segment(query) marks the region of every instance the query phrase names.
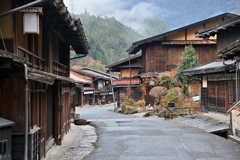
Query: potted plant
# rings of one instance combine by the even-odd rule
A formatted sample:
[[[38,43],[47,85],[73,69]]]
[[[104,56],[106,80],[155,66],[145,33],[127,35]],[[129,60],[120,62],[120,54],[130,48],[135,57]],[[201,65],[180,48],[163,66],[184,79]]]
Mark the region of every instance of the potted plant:
[[[170,89],[164,98],[167,102],[168,103],[168,107],[174,107],[176,102],[177,102],[178,98],[178,93],[174,92],[171,88],[171,91]]]

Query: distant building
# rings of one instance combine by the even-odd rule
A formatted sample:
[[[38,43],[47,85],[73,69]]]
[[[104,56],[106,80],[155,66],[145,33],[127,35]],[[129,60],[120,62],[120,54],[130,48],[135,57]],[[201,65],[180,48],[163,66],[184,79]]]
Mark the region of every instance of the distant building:
[[[119,72],[119,80],[117,80],[113,81],[113,85],[115,91],[116,89],[116,98],[118,105],[119,108],[122,103],[123,103],[127,95],[127,89],[129,86],[132,90],[131,97],[132,98],[136,101],[141,100],[142,98],[142,94],[139,88],[139,84],[141,84],[141,81],[139,77],[140,70],[142,67],[142,56],[141,54],[137,54],[137,55],[122,60],[112,64],[106,66],[105,68],[108,68],[109,72]]]
[[[113,96],[111,79],[113,80],[117,80],[117,77],[113,76],[110,76],[109,74],[99,71],[89,68],[84,68],[79,70],[73,69],[71,69],[71,73],[83,79],[89,83],[84,82],[82,87],[77,89],[76,91],[76,95],[77,99],[76,99],[78,106],[88,105],[86,104],[91,105],[104,104],[113,102]]]

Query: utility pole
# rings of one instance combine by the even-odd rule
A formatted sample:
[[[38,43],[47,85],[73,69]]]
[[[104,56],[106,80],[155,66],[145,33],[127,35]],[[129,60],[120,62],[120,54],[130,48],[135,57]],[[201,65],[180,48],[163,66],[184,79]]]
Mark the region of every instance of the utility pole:
[[[131,68],[131,64],[130,60],[131,62],[130,58],[131,58],[129,53],[129,70],[130,78],[130,82],[129,87],[131,88],[132,77]]]
[[[74,0],[70,0],[71,5],[70,3],[71,11],[73,14],[74,12]]]
[[[113,86],[113,82],[111,72],[111,68],[110,70],[110,74],[109,72],[111,81],[112,88],[111,86],[112,91],[112,95],[114,104],[114,113],[117,109],[115,102],[115,98]]]

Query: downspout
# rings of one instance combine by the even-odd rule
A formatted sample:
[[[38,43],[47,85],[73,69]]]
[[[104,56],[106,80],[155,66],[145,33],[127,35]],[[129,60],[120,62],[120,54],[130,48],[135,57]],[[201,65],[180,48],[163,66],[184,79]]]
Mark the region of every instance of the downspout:
[[[13,9],[6,12],[0,14],[0,17],[2,17],[16,12],[29,7],[42,3],[48,0],[37,0],[33,2],[27,4]]]
[[[28,113],[29,115],[28,108],[29,108],[28,105],[28,89],[29,91],[28,86],[28,76],[27,65],[25,64],[23,64],[24,70],[25,87],[25,126],[24,141],[24,160],[28,160]]]

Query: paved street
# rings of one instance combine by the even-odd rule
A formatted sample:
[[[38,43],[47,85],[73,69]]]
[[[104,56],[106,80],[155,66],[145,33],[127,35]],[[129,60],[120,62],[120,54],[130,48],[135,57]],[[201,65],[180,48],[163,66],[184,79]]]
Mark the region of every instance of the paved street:
[[[240,146],[230,141],[218,136],[211,134],[199,129],[182,125],[159,118],[139,118],[133,115],[123,115],[110,111],[114,106],[109,106],[107,107],[77,108],[76,113],[80,114],[82,118],[89,120],[96,126],[98,137],[95,150],[88,156],[83,159],[86,160],[162,160],[198,160],[228,160],[226,159],[236,160],[240,160]]]

